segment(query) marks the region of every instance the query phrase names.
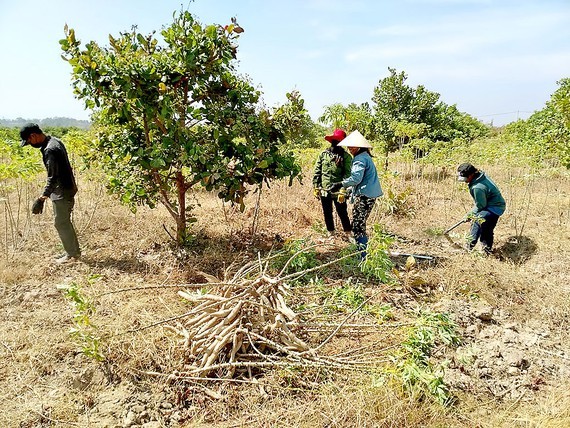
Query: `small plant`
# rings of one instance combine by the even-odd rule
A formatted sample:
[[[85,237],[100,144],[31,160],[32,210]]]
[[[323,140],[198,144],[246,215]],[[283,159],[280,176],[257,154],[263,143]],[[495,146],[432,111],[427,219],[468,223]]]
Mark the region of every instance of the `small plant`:
[[[413,395],[421,397],[427,395],[435,398],[441,405],[448,405],[453,401],[453,397],[444,380],[442,365],[433,366],[430,361],[433,350],[437,345],[442,344],[446,346],[457,346],[461,343],[461,339],[457,332],[457,327],[447,314],[439,313],[425,312],[420,314],[414,326],[402,344],[402,353],[395,360],[395,372],[401,380],[405,389]]]
[[[71,284],[57,287],[63,291],[64,295],[70,302],[74,310],[73,321],[74,326],[70,330],[70,335],[80,346],[83,354],[98,361],[103,361],[105,358],[100,350],[100,338],[95,335],[97,327],[93,325],[90,318],[95,312],[95,308],[92,302],[85,296],[81,292],[80,286],[73,281]],[[88,280],[93,281],[99,277],[93,276]]]
[[[339,259],[341,259],[338,264],[344,274],[349,275],[353,275],[357,274],[360,270],[360,259],[358,255],[359,252],[355,243],[351,243],[339,251]],[[348,256],[353,255],[352,258]]]
[[[382,305],[368,305],[365,307],[366,311],[374,315],[378,322],[382,322],[389,321],[395,319],[395,317],[392,311],[393,307],[389,304],[384,304]]]
[[[425,229],[424,232],[427,235],[433,237],[437,237],[443,235],[444,231],[444,229],[440,227],[432,227]]]
[[[360,265],[361,272],[370,278],[374,278],[379,280],[383,283],[391,283],[395,281],[392,272],[394,265],[389,256],[388,250],[394,239],[393,237],[385,233],[381,225],[375,224],[373,228],[373,232],[368,243],[367,253],[367,257]]]
[[[351,311],[359,307],[366,299],[362,286],[358,283],[354,284],[351,283],[351,278],[342,286],[331,289],[325,303],[326,306],[338,311],[344,311],[348,310]]]
[[[351,276],[343,286],[332,288],[321,282],[317,284],[315,288],[323,295],[323,301],[320,306],[326,312],[350,312],[360,307],[361,312],[373,315],[380,323],[394,318],[392,312],[392,306],[387,304],[383,305],[367,304],[363,304],[366,300],[366,295],[362,286],[359,282],[354,283]]]
[[[383,207],[388,214],[398,216],[414,216],[414,211],[410,201],[410,197],[413,191],[412,187],[408,187],[400,192],[396,193],[391,188],[387,188],[382,198],[380,198]]]
[[[287,240],[282,251],[273,261],[274,266],[278,269],[283,269],[284,267],[286,273],[297,272],[312,268],[318,265],[318,261],[316,257],[316,252],[312,242],[302,239],[295,240]]]
[[[315,232],[321,235],[325,235],[327,234],[327,230],[325,225],[322,221],[318,221],[314,223],[313,223],[311,227]]]

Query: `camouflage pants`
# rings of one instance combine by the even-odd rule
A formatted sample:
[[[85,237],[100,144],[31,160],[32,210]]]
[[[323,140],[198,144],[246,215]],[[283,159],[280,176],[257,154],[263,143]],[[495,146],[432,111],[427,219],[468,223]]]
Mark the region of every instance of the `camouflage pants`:
[[[367,236],[366,231],[366,222],[372,210],[376,200],[375,198],[369,198],[363,195],[355,196],[355,201],[353,209],[353,223],[352,225],[354,237],[356,239]]]

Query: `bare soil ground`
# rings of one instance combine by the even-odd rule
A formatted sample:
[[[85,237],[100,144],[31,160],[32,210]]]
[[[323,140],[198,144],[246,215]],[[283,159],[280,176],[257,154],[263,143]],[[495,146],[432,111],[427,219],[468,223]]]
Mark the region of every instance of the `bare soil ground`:
[[[148,326],[188,310],[176,293],[183,284],[206,283],[213,277],[223,278],[245,263],[293,238],[323,242],[318,251],[320,261],[332,261],[348,244],[340,239],[324,242],[320,205],[312,197],[309,177],[290,188],[279,182],[263,192],[257,216],[253,194],[244,214],[223,203],[210,193],[197,193],[191,197],[197,205],[194,242],[186,251],[173,249],[163,227],[173,223],[164,209],[140,209],[135,216],[105,193],[99,180],[83,175],[74,218],[85,255],[79,263],[56,265],[52,259],[60,250],[49,206],[42,216],[30,217],[25,211],[29,195],[9,197],[1,224],[3,250],[0,265],[0,427],[188,427],[192,426],[331,427],[570,427],[570,347],[568,340],[570,317],[570,177],[554,170],[532,175],[528,170],[506,170],[496,167],[483,167],[500,186],[509,206],[497,227],[494,257],[458,251],[439,233],[462,217],[472,204],[468,192],[443,170],[398,165],[399,174],[383,178],[383,187],[400,196],[409,193],[405,203],[389,196],[376,206],[368,225],[379,223],[396,238],[391,251],[431,256],[431,262],[418,258],[416,265],[405,267],[406,257],[393,256],[398,270],[398,284],[389,286],[373,280],[362,285],[377,305],[389,305],[393,318],[375,330],[342,329],[323,351],[332,354],[372,344],[376,356],[389,355],[388,348],[398,346],[406,330],[396,327],[408,323],[420,309],[449,313],[464,340],[457,349],[441,348],[434,353],[433,360],[445,364],[445,379],[457,400],[446,408],[430,400],[409,396],[399,385],[367,371],[339,372],[272,370],[252,380],[206,384],[166,378],[181,367],[183,349],[162,325]],[[84,355],[81,342],[69,336],[76,314],[61,290],[75,283],[96,307],[89,320],[101,341],[102,363]],[[340,269],[331,269],[320,275],[325,286],[333,289],[348,280]],[[296,307],[319,301],[309,292],[294,295]],[[331,331],[314,331],[306,339],[317,344]],[[337,312],[327,319],[333,324],[345,320],[347,313]],[[462,226],[451,234],[459,244],[468,226]],[[356,314],[351,322],[371,323],[366,314]]]

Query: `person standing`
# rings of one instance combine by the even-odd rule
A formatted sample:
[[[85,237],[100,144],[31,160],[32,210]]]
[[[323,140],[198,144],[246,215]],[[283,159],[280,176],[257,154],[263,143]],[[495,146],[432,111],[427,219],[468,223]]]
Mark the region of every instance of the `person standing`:
[[[333,192],[342,188],[352,188],[351,199],[354,202],[352,226],[354,238],[361,253],[361,259],[365,261],[367,253],[368,237],[366,230],[366,223],[377,198],[383,195],[376,168],[372,159],[370,150],[372,146],[357,129],[341,141],[338,146],[347,147],[353,158],[349,177],[339,182],[334,182],[328,190]]]
[[[350,175],[351,163],[351,156],[338,144],[346,137],[346,133],[341,129],[336,129],[332,134],[324,137],[331,145],[319,155],[318,159],[315,166],[313,178],[313,189],[315,197],[321,201],[325,224],[330,237],[335,233],[335,225],[333,217],[333,203],[340,220],[345,233],[351,233],[352,227],[348,213],[348,209],[344,192],[333,192],[327,190],[333,182],[342,180]]]
[[[506,202],[496,184],[483,172],[479,170],[469,163],[463,163],[457,168],[458,181],[467,182],[470,194],[474,201],[474,207],[466,216],[466,221],[472,221],[470,232],[470,238],[467,246],[469,250],[473,249],[478,241],[480,241],[486,254],[491,254],[494,240],[494,230],[501,215],[505,212],[506,206]]]
[[[41,196],[33,203],[32,214],[41,214],[46,199],[51,198],[55,218],[54,224],[64,248],[66,254],[55,261],[59,263],[63,263],[80,259],[81,252],[76,233],[71,220],[71,215],[75,202],[75,195],[78,191],[75,179],[65,146],[60,140],[52,136],[44,134],[38,125],[34,123],[29,123],[20,128],[21,146],[29,145],[40,150],[47,174],[47,181]]]

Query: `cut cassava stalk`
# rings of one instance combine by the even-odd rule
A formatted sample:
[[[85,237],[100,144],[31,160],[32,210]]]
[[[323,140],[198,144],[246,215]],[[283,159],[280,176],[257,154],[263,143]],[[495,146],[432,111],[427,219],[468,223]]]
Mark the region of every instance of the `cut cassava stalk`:
[[[274,277],[268,274],[268,262],[259,259],[242,266],[232,278],[222,283],[211,284],[207,294],[183,289],[177,295],[194,305],[183,319],[176,317],[176,326],[168,326],[169,330],[179,333],[186,357],[185,370],[178,375],[191,377],[198,375],[202,378],[230,378],[238,376],[250,376],[268,367],[316,367],[324,369],[345,369],[362,367],[363,361],[352,361],[346,355],[341,358],[319,356],[318,352],[362,306],[350,315],[317,347],[311,348],[298,334],[307,335],[298,314],[287,305],[287,298],[291,290],[285,280],[301,277],[304,273],[313,272],[315,268],[293,274],[284,274],[291,261]]]

